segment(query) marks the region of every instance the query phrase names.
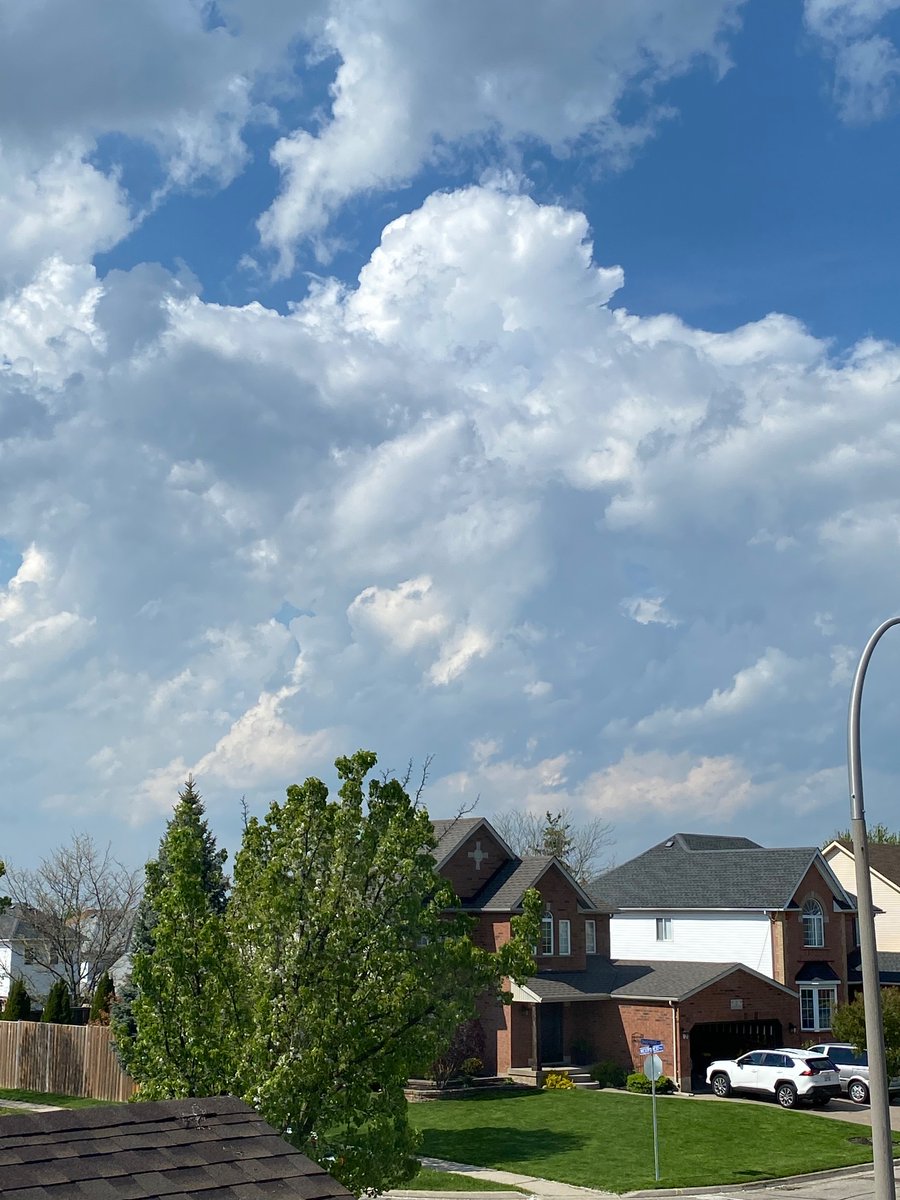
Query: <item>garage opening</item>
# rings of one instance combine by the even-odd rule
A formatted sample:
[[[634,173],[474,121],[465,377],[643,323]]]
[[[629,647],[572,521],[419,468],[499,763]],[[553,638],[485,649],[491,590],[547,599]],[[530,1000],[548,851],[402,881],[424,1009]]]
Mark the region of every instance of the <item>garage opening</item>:
[[[717,1022],[701,1023],[690,1030],[691,1086],[693,1091],[706,1090],[706,1069],[713,1060],[725,1058],[735,1058],[751,1050],[771,1048],[784,1045],[781,1022],[777,1020],[756,1020],[752,1021]]]

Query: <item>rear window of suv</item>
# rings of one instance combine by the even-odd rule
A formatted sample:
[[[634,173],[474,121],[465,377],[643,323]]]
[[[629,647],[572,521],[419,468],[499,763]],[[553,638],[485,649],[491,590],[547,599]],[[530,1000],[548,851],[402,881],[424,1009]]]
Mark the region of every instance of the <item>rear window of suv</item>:
[[[805,1060],[806,1064],[815,1071],[828,1071],[834,1069],[834,1064],[830,1058],[824,1057],[812,1057]]]

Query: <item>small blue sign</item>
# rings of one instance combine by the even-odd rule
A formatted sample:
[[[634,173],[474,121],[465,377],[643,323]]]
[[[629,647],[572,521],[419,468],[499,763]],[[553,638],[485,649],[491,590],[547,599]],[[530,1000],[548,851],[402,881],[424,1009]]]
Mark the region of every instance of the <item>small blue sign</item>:
[[[647,1055],[661,1053],[664,1051],[664,1043],[650,1039],[642,1039],[640,1043],[639,1050],[641,1055]]]

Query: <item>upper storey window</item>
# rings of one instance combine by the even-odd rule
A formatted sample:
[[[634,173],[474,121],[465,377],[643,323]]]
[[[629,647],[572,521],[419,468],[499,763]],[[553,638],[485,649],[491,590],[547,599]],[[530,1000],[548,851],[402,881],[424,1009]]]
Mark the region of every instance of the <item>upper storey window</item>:
[[[815,899],[808,899],[802,907],[803,943],[805,947],[824,947],[824,914],[821,904]]]

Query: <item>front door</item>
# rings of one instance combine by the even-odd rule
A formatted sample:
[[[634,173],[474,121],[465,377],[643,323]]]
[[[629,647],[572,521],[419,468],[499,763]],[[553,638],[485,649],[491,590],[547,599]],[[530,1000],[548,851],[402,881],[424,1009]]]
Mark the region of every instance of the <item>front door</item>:
[[[549,1064],[561,1064],[563,1060],[563,1006],[559,1004],[553,1004],[541,1003],[540,1009],[541,1063],[545,1066]]]

